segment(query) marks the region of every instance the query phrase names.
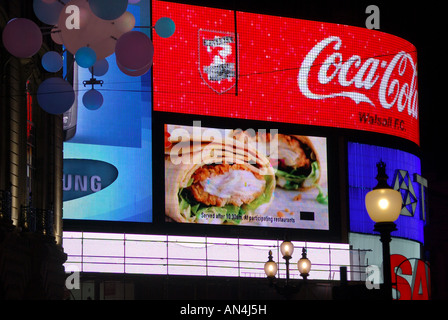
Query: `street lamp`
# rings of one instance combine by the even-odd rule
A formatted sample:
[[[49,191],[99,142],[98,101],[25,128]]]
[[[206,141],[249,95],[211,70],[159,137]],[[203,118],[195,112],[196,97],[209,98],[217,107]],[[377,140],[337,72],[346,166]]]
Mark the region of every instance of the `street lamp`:
[[[278,269],[276,262],[272,260],[272,252],[270,249],[268,257],[268,261],[265,264],[264,269],[265,273],[269,279],[274,279]]]
[[[376,178],[378,182],[377,186],[371,191],[366,194],[365,201],[366,208],[370,218],[375,222],[374,231],[380,232],[380,241],[382,242],[383,264],[383,272],[385,292],[387,299],[392,299],[391,263],[390,262],[390,250],[391,232],[397,230],[395,222],[399,217],[402,207],[402,198],[400,192],[393,189],[387,183],[388,177],[385,172],[386,164],[381,161],[377,164],[378,173]]]
[[[292,257],[292,253],[294,252],[294,246],[289,240],[285,240],[280,246],[280,250],[283,258],[286,262],[286,277],[284,285],[279,285],[276,280],[276,274],[278,270],[277,263],[273,259],[271,250],[269,251],[268,260],[264,266],[264,270],[269,280],[270,285],[275,287],[275,288],[280,294],[284,295],[288,298],[293,294],[299,292],[301,286],[296,287],[290,283],[290,264],[289,262]],[[310,260],[306,257],[306,250],[304,247],[302,250],[302,257],[297,264],[300,274],[305,281],[309,274],[311,268],[311,264]]]
[[[302,248],[302,258],[298,261],[297,265],[301,276],[306,280],[309,274],[311,267],[311,262],[307,257],[307,252],[305,248]]]

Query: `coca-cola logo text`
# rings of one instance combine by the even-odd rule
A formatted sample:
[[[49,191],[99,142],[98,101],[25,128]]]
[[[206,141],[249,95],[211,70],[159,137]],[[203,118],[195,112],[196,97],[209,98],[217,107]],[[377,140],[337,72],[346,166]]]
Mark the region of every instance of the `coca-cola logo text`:
[[[320,41],[311,49],[302,62],[298,75],[298,85],[303,95],[310,99],[316,99],[320,100],[338,97],[346,97],[351,99],[357,104],[364,102],[376,107],[376,104],[372,101],[375,91],[377,94],[377,100],[382,107],[386,109],[397,108],[398,112],[403,112],[406,108],[408,114],[416,119],[418,118],[417,68],[410,54],[402,51],[395,54],[389,62],[380,58],[370,57],[364,60],[358,55],[353,55],[347,59],[339,51],[343,42],[336,35]],[[341,86],[341,91],[322,94],[313,92],[309,84],[310,72],[318,72],[317,79],[322,86],[334,81]],[[333,43],[334,52],[327,55],[322,63],[317,63],[326,50]],[[411,83],[402,80],[402,76],[408,72],[412,72]],[[373,94],[369,94],[374,87],[378,90],[373,90]],[[355,74],[350,79],[348,74]]]

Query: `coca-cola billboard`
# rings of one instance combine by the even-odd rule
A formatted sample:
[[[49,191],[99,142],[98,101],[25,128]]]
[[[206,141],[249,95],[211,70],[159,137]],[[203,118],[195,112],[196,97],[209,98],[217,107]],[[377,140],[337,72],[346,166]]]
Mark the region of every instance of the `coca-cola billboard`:
[[[419,145],[419,123],[416,49],[411,43],[398,37],[378,31],[343,25],[264,15],[157,1],[153,1],[152,20],[156,21],[161,17],[171,17],[176,25],[176,32],[168,39],[159,37],[154,33],[153,39],[155,50],[153,69],[153,83],[154,111],[161,111],[321,126],[360,130],[388,134],[407,139]]]

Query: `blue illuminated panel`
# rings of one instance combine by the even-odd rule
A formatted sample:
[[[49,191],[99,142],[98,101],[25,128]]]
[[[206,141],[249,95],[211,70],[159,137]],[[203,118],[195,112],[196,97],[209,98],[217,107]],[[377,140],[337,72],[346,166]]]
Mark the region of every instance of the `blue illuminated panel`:
[[[422,198],[421,185],[416,181],[416,175],[421,176],[421,166],[420,159],[415,155],[395,149],[356,143],[348,143],[348,150],[349,205],[350,215],[350,231],[364,233],[373,233],[374,223],[369,217],[365,207],[365,196],[376,184],[377,169],[376,164],[381,160],[386,163],[386,173],[389,177],[388,184],[401,192],[404,205],[400,216],[396,222],[398,230],[393,232],[392,236],[401,237],[418,241],[424,243],[424,235],[423,230],[425,222],[425,216],[422,207]]]
[[[140,77],[127,76],[118,69],[114,54],[106,58],[110,67],[105,75],[97,78],[104,81],[103,86],[95,85],[95,89],[103,95],[104,103],[98,110],[88,110],[82,103],[83,94],[92,87],[82,82],[91,78],[90,70],[77,67],[78,75],[77,105],[72,108],[77,116],[71,125],[77,130],[66,130],[69,140],[64,143],[64,178],[63,182],[64,196],[63,210],[65,219],[113,221],[153,222],[152,207],[151,112],[150,74]],[[149,1],[142,1],[137,5],[131,5],[127,8],[135,17],[137,25],[149,25]],[[145,28],[142,32],[148,32]]]

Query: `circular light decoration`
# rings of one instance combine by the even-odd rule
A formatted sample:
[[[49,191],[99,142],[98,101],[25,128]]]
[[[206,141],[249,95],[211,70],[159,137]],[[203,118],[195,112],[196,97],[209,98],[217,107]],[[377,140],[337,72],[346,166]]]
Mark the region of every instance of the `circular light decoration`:
[[[68,2],[68,0],[64,0],[60,1],[60,0],[55,1],[43,0],[33,0],[33,9],[38,19],[44,23],[49,25],[53,25],[57,24],[60,15],[63,8],[64,8],[64,4]]]
[[[88,68],[94,65],[97,59],[95,51],[92,48],[88,47],[80,47],[75,54],[75,59],[78,65],[84,68]]]
[[[154,49],[152,42],[149,37],[145,34],[139,31],[131,31],[122,35],[117,41],[115,49],[116,61],[123,67],[132,71],[139,70],[144,68],[152,64]]]
[[[149,71],[152,65],[153,64],[148,64],[148,65],[140,69],[136,70],[131,70],[122,66],[117,60],[116,62],[117,66],[120,70],[120,71],[129,76],[137,77],[141,76]]]
[[[37,91],[37,100],[41,108],[47,112],[51,114],[61,114],[65,112],[70,109],[73,104],[75,100],[75,94],[72,86],[66,81],[61,78],[57,77],[53,77],[47,79],[41,83]]]
[[[103,102],[103,97],[101,93],[95,89],[90,89],[90,90],[86,92],[83,96],[82,100],[85,107],[90,110],[96,110],[100,108],[102,106]]]
[[[95,51],[98,61],[113,54],[117,40],[127,31],[134,27],[132,13],[124,14],[117,19],[112,21],[104,20],[96,16],[92,11],[87,0],[72,0],[65,5],[64,12],[67,7],[73,5],[78,7],[80,19],[79,28],[72,28],[66,25],[66,21],[67,15],[62,13],[59,18],[58,26],[61,31],[61,35],[65,48],[74,55],[79,48],[87,46],[91,48]]]
[[[2,40],[5,47],[9,53],[18,58],[29,58],[38,52],[42,45],[42,32],[36,23],[28,19],[22,18],[16,18],[9,21],[5,27],[2,34]]]
[[[175,24],[173,20],[167,17],[161,17],[156,23],[154,27],[156,32],[160,37],[164,38],[168,38],[170,37],[174,34],[175,30]]]
[[[105,59],[100,59],[102,60],[97,60],[93,66],[89,67],[90,72],[94,74],[92,75],[98,76],[102,76],[107,73],[107,72],[109,68],[109,64],[107,60]]]
[[[61,34],[61,30],[56,26],[54,26],[51,30],[51,38],[56,44],[63,45],[63,40]]]
[[[91,9],[94,14],[98,17],[105,20],[113,20],[118,18],[127,10],[128,0],[116,0],[112,1],[108,0],[90,0],[89,3]]]
[[[125,33],[130,31],[134,28],[135,24],[135,18],[133,14],[127,11],[112,23],[114,23],[114,25],[115,29],[120,32]]]
[[[57,72],[62,68],[63,64],[62,56],[57,52],[55,51],[50,51],[46,53],[43,56],[41,61],[43,68],[49,72]]]

